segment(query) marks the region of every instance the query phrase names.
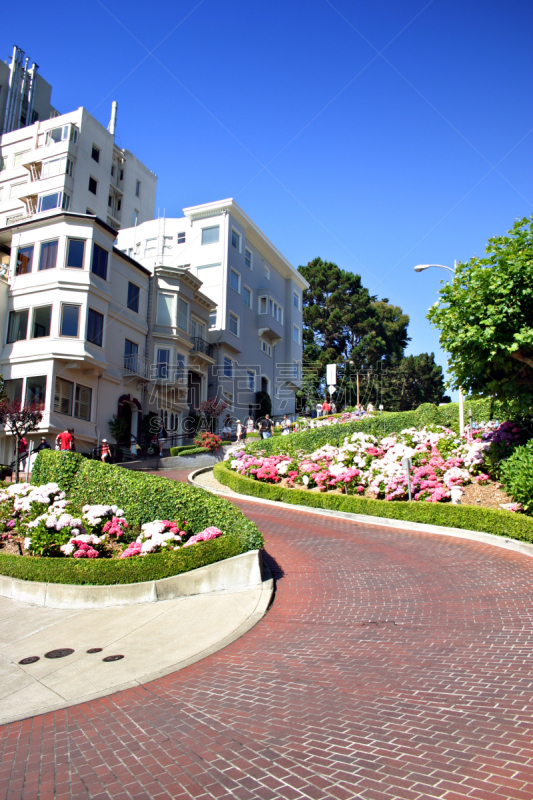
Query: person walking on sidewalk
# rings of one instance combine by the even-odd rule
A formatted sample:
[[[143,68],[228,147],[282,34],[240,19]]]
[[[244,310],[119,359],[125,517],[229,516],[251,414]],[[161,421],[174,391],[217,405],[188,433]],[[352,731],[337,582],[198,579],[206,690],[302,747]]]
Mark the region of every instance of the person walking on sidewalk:
[[[264,419],[260,423],[259,427],[262,438],[265,439],[271,438],[272,434],[271,432],[273,425],[272,421],[270,418],[269,414],[266,414]]]

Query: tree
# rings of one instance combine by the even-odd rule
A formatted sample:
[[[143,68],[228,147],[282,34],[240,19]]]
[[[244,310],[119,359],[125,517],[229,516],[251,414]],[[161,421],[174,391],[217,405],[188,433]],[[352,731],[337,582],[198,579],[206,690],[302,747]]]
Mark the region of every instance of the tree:
[[[442,369],[435,361],[433,353],[429,354],[424,353],[416,356],[403,357],[397,366],[387,371],[383,378],[382,402],[387,411],[398,411],[413,410],[423,403],[439,404],[451,400],[445,396],[445,388],[444,377]]]
[[[200,403],[199,407],[195,408],[196,413],[206,418],[209,431],[214,431],[216,428],[216,420],[228,407],[227,403],[223,401],[219,401],[215,398],[208,399]]]
[[[37,430],[42,419],[42,405],[38,404],[22,404],[20,400],[11,401],[5,400],[0,403],[0,424],[5,425],[9,433],[13,435],[15,439],[15,483],[19,481],[19,450],[20,440],[28,434]]]
[[[508,406],[510,412],[530,416],[533,410],[533,216],[517,220],[507,235],[488,239],[485,258],[474,257],[467,262],[458,264],[454,280],[440,289],[440,298],[430,309],[427,316],[434,326],[440,329],[440,343],[449,355],[449,365],[455,388],[461,387],[482,396],[496,396]]]

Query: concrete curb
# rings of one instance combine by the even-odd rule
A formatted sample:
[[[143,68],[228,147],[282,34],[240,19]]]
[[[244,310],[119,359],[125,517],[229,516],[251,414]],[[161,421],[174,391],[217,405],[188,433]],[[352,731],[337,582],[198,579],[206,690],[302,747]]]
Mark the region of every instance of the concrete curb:
[[[508,539],[492,534],[462,529],[371,516],[325,509],[321,509],[298,505],[287,504],[280,501],[275,501],[236,493],[232,490],[220,491],[199,485],[195,479],[197,475],[211,471],[211,467],[205,467],[188,474],[188,483],[204,490],[223,497],[234,497],[244,501],[264,504],[322,516],[349,520],[374,526],[449,536],[462,539],[480,542],[533,557],[533,544],[528,543],[513,539]]]
[[[99,586],[33,582],[0,575],[0,595],[15,600],[43,607],[63,609],[86,609],[149,603],[189,596],[219,592],[231,592],[262,585],[263,579],[261,550],[254,550],[184,573],[159,580],[129,584],[120,584]]]

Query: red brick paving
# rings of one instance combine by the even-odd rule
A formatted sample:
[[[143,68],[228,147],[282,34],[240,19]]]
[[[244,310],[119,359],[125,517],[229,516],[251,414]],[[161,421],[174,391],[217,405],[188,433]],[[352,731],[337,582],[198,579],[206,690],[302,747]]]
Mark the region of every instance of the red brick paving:
[[[533,559],[478,543],[362,525],[276,507],[237,501],[264,532],[277,586],[275,602],[265,618],[248,634],[224,650],[184,670],[138,688],[1,728],[0,786],[7,800],[21,798],[115,800],[210,800],[230,797],[239,800],[351,800],[466,800],[533,800],[533,706],[532,609]]]

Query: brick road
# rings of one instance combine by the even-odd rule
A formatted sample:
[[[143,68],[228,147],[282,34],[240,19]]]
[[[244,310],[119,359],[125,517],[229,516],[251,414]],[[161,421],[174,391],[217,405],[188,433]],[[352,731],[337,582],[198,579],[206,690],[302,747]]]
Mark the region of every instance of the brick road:
[[[239,500],[238,505],[262,528],[277,587],[274,604],[264,619],[247,635],[220,652],[188,668],[134,690],[6,726],[1,731],[2,755],[0,781],[2,798],[66,798],[178,800],[320,798],[379,800],[465,800],[533,800],[533,705],[532,609],[533,559],[477,543],[417,533],[398,532]]]

